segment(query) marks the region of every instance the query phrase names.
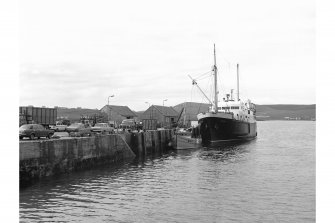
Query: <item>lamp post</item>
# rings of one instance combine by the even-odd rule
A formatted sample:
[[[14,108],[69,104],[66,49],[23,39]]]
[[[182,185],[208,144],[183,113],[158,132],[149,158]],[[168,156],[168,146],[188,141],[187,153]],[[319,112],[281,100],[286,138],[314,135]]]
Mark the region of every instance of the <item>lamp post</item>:
[[[108,113],[108,121],[112,120],[111,119],[111,111],[109,109],[109,107],[107,108],[109,112]],[[112,96],[108,96],[108,106],[109,104],[109,99],[110,97],[114,97],[114,95],[110,95]],[[115,127],[115,122],[114,125]]]
[[[163,102],[163,123],[165,127],[166,118],[165,115],[165,111],[164,102],[168,100],[169,99],[164,99]]]

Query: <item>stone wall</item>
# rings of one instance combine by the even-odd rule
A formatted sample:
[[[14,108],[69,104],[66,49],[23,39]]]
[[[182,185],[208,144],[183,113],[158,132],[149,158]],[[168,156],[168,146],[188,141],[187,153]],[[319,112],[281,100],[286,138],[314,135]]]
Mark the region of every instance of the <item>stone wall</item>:
[[[122,161],[135,158],[135,154],[120,135],[102,135],[94,137],[74,138],[55,139],[39,141],[20,141],[19,147],[20,151],[20,185],[23,186],[30,183],[30,182],[43,177],[66,173],[74,170],[93,167],[98,165]]]
[[[34,141],[20,141],[19,147],[20,151],[20,185],[23,186],[30,183],[34,180],[49,176],[67,173],[77,169],[91,168],[95,166],[122,161],[135,158],[143,159],[148,155],[159,155],[172,148],[172,130],[161,130],[157,131],[149,131],[138,133],[129,133],[110,135],[98,135],[94,137],[68,138]]]

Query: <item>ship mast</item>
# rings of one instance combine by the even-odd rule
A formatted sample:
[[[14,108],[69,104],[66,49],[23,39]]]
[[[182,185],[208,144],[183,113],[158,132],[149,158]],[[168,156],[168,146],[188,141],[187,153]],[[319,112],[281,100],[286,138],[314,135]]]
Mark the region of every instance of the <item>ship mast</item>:
[[[214,74],[214,112],[217,113],[218,111],[218,103],[217,88],[217,74],[216,59],[215,44],[214,45],[214,64],[213,68]]]

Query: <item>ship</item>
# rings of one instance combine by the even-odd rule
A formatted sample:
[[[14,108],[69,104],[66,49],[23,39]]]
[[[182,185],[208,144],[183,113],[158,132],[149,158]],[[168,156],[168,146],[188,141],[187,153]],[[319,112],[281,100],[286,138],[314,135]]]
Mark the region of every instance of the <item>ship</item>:
[[[173,140],[173,148],[177,150],[194,149],[200,148],[201,146],[201,140],[199,130],[199,128],[196,128],[192,127],[187,129],[183,128],[178,128],[178,123],[181,118],[182,114],[184,114],[184,120],[183,127],[187,126],[186,125],[186,109],[187,108],[183,107],[177,119],[176,124],[175,122],[177,129],[176,127],[175,132]]]
[[[214,64],[212,70],[214,77],[214,94],[213,92],[214,99],[210,100],[204,93],[198,85],[195,79],[189,76],[192,80],[192,84],[197,86],[201,92],[209,102],[210,106],[207,112],[198,114],[197,117],[203,146],[216,146],[228,142],[243,141],[255,139],[257,135],[256,106],[249,99],[245,101],[241,100],[239,96],[239,64],[237,64],[237,91],[236,98],[234,97],[233,90],[218,102],[217,77],[216,55],[215,48],[215,43],[214,46]]]
[[[192,149],[196,149],[201,147],[201,138],[192,134],[195,131],[189,132],[190,131],[186,131],[184,132],[176,132],[174,136],[174,149],[179,150]]]

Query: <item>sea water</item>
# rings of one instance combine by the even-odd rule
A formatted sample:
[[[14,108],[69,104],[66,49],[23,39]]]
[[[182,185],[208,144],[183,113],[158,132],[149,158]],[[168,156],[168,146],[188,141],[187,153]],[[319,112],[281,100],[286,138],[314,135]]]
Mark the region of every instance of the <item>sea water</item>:
[[[315,121],[265,121],[258,123],[258,139],[246,143],[220,146],[216,148],[202,148],[194,150],[172,151],[157,157],[147,157],[143,161],[134,160],[128,163],[108,166],[91,170],[76,172],[58,177],[53,177],[39,182],[20,191],[19,217],[21,222],[39,222],[43,221],[68,222],[315,222]]]

